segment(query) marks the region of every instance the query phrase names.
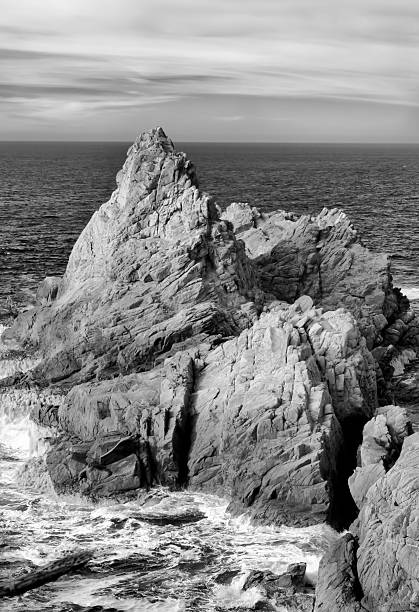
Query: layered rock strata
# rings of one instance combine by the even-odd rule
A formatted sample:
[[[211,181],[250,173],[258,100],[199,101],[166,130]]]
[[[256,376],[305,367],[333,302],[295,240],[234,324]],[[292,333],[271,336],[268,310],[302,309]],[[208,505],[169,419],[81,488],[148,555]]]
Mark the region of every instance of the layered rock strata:
[[[266,215],[246,205],[231,205],[223,215],[211,197],[199,191],[194,167],[159,128],[142,134],[130,149],[111,198],[93,216],[73,248],[64,278],[47,277],[38,290],[36,307],[22,314],[2,338],[10,348],[32,350],[38,364],[24,375],[27,382],[57,385],[68,391],[64,404],[38,407],[35,418],[61,430],[48,455],[48,467],[58,490],[76,487],[93,496],[117,494],[159,484],[177,487],[186,485],[231,496],[233,511],[248,510],[253,517],[267,521],[298,523],[327,519],[341,529],[356,517],[357,509],[346,482],[356,466],[356,452],[365,423],[374,415],[378,405],[377,385],[384,377],[374,355],[385,365],[393,356],[394,345],[414,345],[417,338],[416,321],[404,299],[392,287],[387,258],[369,253],[360,243],[353,228],[342,211],[324,211],[316,217],[298,217],[284,212]]]

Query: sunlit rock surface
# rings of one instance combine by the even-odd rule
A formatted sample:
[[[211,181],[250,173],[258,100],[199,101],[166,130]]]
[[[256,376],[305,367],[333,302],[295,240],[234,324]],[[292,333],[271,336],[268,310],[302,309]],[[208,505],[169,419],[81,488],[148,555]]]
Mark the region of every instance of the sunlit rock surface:
[[[76,486],[93,495],[106,495],[157,484],[180,486],[187,484],[194,488],[228,495],[235,501],[231,508],[238,512],[248,509],[255,518],[273,522],[308,523],[329,519],[345,522],[354,518],[354,510],[341,470],[348,476],[352,467],[344,457],[351,447],[352,423],[368,421],[377,406],[375,365],[352,316],[343,310],[325,313],[315,307],[307,296],[291,307],[275,305],[239,337],[210,350],[204,344],[198,349],[178,353],[154,369],[109,380],[78,385],[71,390],[56,414],[57,423],[67,436],[56,441],[48,457],[52,478],[60,491]]]
[[[257,309],[248,303],[262,299],[257,277],[241,242],[237,242],[230,226],[219,218],[218,210],[212,199],[199,191],[194,167],[183,153],[177,153],[162,129],[158,128],[141,135],[130,149],[125,163],[117,178],[118,186],[110,200],[94,214],[73,248],[63,279],[51,278],[44,280],[38,292],[38,307],[20,315],[11,329],[6,331],[3,338],[12,347],[17,344],[36,348],[43,359],[35,374],[40,380],[57,381],[71,377],[73,382],[97,377],[108,378],[116,374],[152,368],[157,358],[190,342],[195,345],[200,338],[221,337],[237,334],[253,320]]]
[[[392,612],[396,610],[419,610],[419,567],[417,549],[419,538],[419,434],[415,433],[405,439],[400,457],[392,468],[369,489],[358,520],[359,549],[357,555],[357,571],[364,596],[364,600],[369,609],[381,612]]]
[[[354,228],[345,213],[337,209],[324,209],[316,216],[299,216],[282,211],[270,213],[263,213],[245,203],[233,203],[223,213],[223,218],[232,222],[237,236],[245,242],[247,254],[259,270],[262,288],[274,294],[278,299],[292,302],[301,295],[308,294],[320,305],[329,310],[344,306],[355,316],[370,350],[383,343],[387,345],[418,346],[419,323],[407,300],[393,288],[388,255],[373,253],[363,246]]]

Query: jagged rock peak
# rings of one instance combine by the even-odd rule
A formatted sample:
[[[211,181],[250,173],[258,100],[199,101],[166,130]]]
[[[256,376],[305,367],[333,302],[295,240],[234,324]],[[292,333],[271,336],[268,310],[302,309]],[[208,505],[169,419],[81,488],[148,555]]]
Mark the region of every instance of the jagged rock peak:
[[[129,180],[141,178],[140,182],[151,191],[163,185],[155,184],[155,179],[162,174],[166,180],[162,182],[167,185],[171,182],[182,183],[185,188],[192,185],[198,188],[198,183],[194,165],[187,158],[185,153],[176,151],[172,140],[168,138],[161,127],[140,133],[127,153],[127,159],[122,169],[117,176],[117,182],[120,187],[124,176],[128,174]]]
[[[80,380],[151,368],[156,357],[182,347],[184,342],[199,343],[204,338],[237,334],[252,322],[263,298],[253,264],[246,257],[243,243],[236,240],[230,223],[219,219],[219,209],[212,198],[198,189],[195,169],[184,153],[177,153],[161,127],[140,135],[129,149],[125,163],[117,176],[117,187],[110,199],[95,212],[73,247],[63,279],[47,279],[38,292],[40,299],[36,308],[18,319],[5,339],[40,349],[42,376],[49,380],[63,379],[77,372]]]

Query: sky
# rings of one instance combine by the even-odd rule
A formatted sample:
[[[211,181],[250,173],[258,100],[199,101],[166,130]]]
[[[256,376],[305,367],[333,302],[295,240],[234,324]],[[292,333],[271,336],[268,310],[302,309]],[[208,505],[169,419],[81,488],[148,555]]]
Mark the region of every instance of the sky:
[[[0,0],[0,140],[132,140],[139,131],[161,125],[174,141],[363,142],[419,142],[419,4],[418,0],[167,0]]]

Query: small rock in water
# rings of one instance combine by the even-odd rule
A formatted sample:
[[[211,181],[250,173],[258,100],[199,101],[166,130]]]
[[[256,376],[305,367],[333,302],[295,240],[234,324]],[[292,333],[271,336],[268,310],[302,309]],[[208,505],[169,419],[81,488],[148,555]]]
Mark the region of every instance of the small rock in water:
[[[295,563],[289,565],[285,573],[278,575],[268,570],[263,571],[253,570],[247,578],[243,586],[243,591],[256,587],[270,600],[274,601],[276,605],[283,606],[289,612],[312,612],[314,603],[314,593],[313,589],[305,584],[305,579],[306,563]]]
[[[166,525],[179,525],[189,523],[194,523],[206,518],[206,514],[198,509],[188,509],[177,512],[166,510],[155,509],[153,510],[138,512],[135,517],[139,520],[154,524],[163,526]]]
[[[240,572],[240,568],[236,568],[238,569],[224,570],[220,572],[215,575],[214,580],[217,584],[231,584],[231,582]]]

